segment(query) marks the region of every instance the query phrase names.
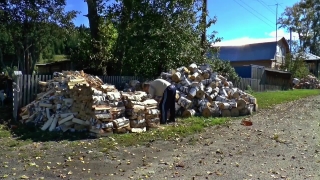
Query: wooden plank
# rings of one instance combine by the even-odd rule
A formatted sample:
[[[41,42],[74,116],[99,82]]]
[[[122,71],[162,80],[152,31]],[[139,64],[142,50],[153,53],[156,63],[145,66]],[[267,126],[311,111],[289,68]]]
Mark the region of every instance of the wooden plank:
[[[35,84],[39,84],[38,83],[40,79],[41,75],[36,75],[35,78]],[[38,86],[34,85],[35,90],[35,94],[38,94],[39,90],[38,91]]]
[[[22,105],[23,107],[26,103],[27,88],[27,84],[26,79],[27,81],[27,75],[23,75],[23,82],[22,80],[23,86],[23,90],[22,97],[23,97],[22,101]]]
[[[31,75],[28,75],[28,82],[27,89],[28,91],[27,104],[31,102],[33,99],[33,97],[31,91]]]
[[[20,89],[19,96],[19,108],[21,108],[22,107],[23,99],[24,86],[23,85],[23,77],[22,75],[19,79],[19,85]]]
[[[31,90],[32,100],[34,100],[35,96],[35,92],[34,94],[35,90],[35,86],[34,88],[35,84],[35,75],[31,75]]]

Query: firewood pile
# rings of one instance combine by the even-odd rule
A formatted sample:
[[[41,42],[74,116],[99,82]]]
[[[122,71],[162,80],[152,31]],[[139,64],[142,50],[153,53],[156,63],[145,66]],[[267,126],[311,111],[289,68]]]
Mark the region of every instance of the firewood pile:
[[[216,117],[220,116],[225,117],[234,117],[248,115],[257,110],[258,106],[257,101],[255,97],[233,86],[232,82],[228,80],[217,72],[213,72],[210,66],[206,64],[198,66],[194,63],[187,67],[181,67],[170,71],[172,72],[165,72],[161,73],[161,78],[165,79],[173,84],[175,84],[178,90],[176,98],[176,114],[180,115],[183,117],[188,117],[196,115],[200,115],[204,117]]]
[[[298,78],[294,78],[293,81],[294,87],[292,88],[299,89],[320,89],[320,82],[315,76],[310,75],[306,76],[306,77],[299,80]]]
[[[151,128],[156,128],[158,127],[160,122],[159,115],[160,113],[157,107],[158,106],[158,102],[156,100],[152,99],[148,99],[148,95],[144,92],[135,92],[135,94],[128,92],[122,94],[123,96],[123,101],[125,105],[126,109],[126,117],[128,117],[130,121],[130,127],[135,128],[144,128],[142,129]]]
[[[82,71],[65,71],[61,73],[55,73],[53,79],[45,82],[41,81],[39,83],[41,91],[37,96],[35,100],[28,105],[22,108],[20,115],[23,123],[33,123],[38,126],[44,131],[69,131],[73,132],[76,131],[80,132],[84,131],[88,131],[96,136],[103,136],[115,133],[140,132],[144,131],[148,128],[157,128],[159,123],[158,118],[157,103],[154,99],[149,99],[146,93],[140,91],[130,92],[123,92],[119,91],[112,85],[104,84],[100,78],[86,74]]]

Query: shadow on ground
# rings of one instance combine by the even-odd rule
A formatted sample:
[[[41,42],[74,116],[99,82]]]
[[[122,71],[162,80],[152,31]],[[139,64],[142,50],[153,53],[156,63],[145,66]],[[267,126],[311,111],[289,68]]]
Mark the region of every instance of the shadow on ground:
[[[12,106],[8,105],[5,106],[1,107],[0,108],[0,125],[3,125],[7,128],[3,129],[10,132],[12,136],[13,137],[19,140],[30,140],[34,142],[60,141],[65,140],[73,141],[76,140],[82,140],[90,138],[89,134],[85,132],[55,132],[43,131],[34,125],[32,124],[27,124],[29,125],[19,123],[19,122],[12,121]]]
[[[19,140],[31,140],[34,142],[38,142],[57,141],[67,140],[69,141],[82,140],[90,138],[91,139],[88,133],[84,132],[55,132],[43,131],[37,127],[33,126],[29,126],[21,125],[21,126],[12,131],[13,136],[17,138]]]

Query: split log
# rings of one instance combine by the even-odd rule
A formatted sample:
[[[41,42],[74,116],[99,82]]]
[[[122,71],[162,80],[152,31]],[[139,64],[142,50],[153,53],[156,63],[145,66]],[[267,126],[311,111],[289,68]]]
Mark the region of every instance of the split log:
[[[205,93],[203,89],[198,89],[196,92],[196,97],[200,99],[204,99],[205,97]]]
[[[231,117],[231,111],[228,109],[223,109],[225,110],[221,110],[221,113],[222,117]]]
[[[192,99],[193,98],[196,96],[198,90],[199,89],[195,87],[191,87],[189,90],[188,94],[188,98]]]
[[[142,128],[147,126],[146,121],[147,120],[144,119],[140,120],[130,120],[130,127],[133,128]]]
[[[134,105],[132,108],[134,112],[136,112],[145,111],[146,107],[142,105]]]
[[[180,72],[177,72],[173,74],[172,77],[172,81],[177,83],[181,81],[181,78],[182,76]]]
[[[190,109],[188,108],[193,104],[191,103],[193,102],[188,99],[184,97],[180,97],[179,101],[178,99],[178,104],[186,109]]]
[[[119,128],[124,127],[130,125],[129,119],[125,118],[121,118],[113,120],[113,124],[115,128]]]
[[[237,102],[237,107],[239,110],[244,109],[247,104],[247,102],[243,99],[239,99],[235,102]]]
[[[169,73],[162,72],[160,76],[164,79],[168,79],[172,78],[173,74]],[[133,87],[133,86],[132,85],[132,87]]]
[[[196,64],[194,63],[193,63],[189,65],[188,70],[193,73],[197,72],[198,68]]]
[[[128,132],[132,130],[131,129],[129,125],[125,127],[122,127],[114,129],[114,133],[119,134],[123,134]]]
[[[142,127],[144,128],[131,128],[131,131],[129,132],[135,133],[139,133],[146,132],[147,131],[146,127]]]
[[[204,79],[209,79],[210,77],[210,73],[211,75],[210,70],[202,70],[203,72],[202,73],[202,77],[203,75]]]
[[[182,114],[182,117],[187,118],[194,116],[196,112],[194,109],[189,109],[185,110]]]
[[[232,108],[231,111],[231,117],[238,117],[239,115],[239,109],[237,108]]]

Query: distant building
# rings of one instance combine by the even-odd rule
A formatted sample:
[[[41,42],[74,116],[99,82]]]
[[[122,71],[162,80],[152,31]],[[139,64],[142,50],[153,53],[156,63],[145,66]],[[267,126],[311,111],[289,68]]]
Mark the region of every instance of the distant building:
[[[72,62],[69,60],[62,60],[58,61],[49,63],[38,64],[34,65],[37,67],[37,74],[44,75],[52,75],[54,71],[55,72],[60,72],[64,70],[72,70]]]
[[[313,75],[319,78],[320,72],[320,57],[311,53],[306,52],[302,54],[303,59],[304,58],[310,73],[315,74]],[[295,57],[299,54],[296,54],[292,57]]]
[[[290,52],[289,45],[285,38],[281,38],[276,42],[274,38],[272,39],[264,39],[259,42],[249,42],[247,45],[245,42],[241,45],[233,44],[221,44],[213,45],[213,47],[219,47],[220,49],[219,53],[215,56],[222,60],[229,61],[233,67],[248,65],[254,65],[263,66],[267,68],[279,69],[280,65],[285,62],[285,55]]]

